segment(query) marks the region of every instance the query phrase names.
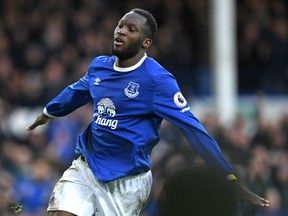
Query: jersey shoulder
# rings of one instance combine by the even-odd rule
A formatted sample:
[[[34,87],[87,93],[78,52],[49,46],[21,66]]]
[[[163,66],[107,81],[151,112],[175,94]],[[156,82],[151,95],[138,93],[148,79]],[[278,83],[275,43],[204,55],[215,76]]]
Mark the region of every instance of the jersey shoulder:
[[[174,78],[174,76],[158,62],[154,59],[150,57],[147,57],[143,64],[144,66],[144,70],[147,75],[153,77],[153,78],[158,80],[163,78],[164,77],[169,77]]]
[[[100,55],[102,56],[97,56],[97,57],[93,59],[89,67],[88,71],[90,70],[102,68],[109,68],[113,67],[113,65],[115,61],[115,56],[114,56]]]
[[[112,65],[115,61],[115,56],[112,56],[103,55],[95,57],[91,63],[92,64],[107,64],[112,63]]]

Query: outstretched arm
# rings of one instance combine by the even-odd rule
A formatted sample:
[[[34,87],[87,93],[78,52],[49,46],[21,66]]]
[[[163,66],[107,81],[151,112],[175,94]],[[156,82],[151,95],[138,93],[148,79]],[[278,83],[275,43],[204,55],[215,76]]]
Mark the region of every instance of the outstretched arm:
[[[43,111],[36,119],[33,124],[26,128],[27,131],[31,131],[33,130],[40,125],[46,124],[48,121],[54,118],[64,116],[72,112],[76,109],[84,105],[90,101],[91,100],[91,96],[89,90],[89,77],[88,73],[78,81],[68,86],[57,96],[47,104]]]
[[[180,92],[180,90],[175,80],[170,77],[164,77],[158,82],[154,97],[154,109],[156,114],[172,123],[180,128],[189,142],[207,163],[210,167],[214,167],[231,181],[232,181],[233,187],[237,195],[238,200],[243,202],[248,202],[254,205],[261,206],[269,206],[269,201],[260,197],[246,188],[238,182],[234,174],[235,173],[231,165],[224,156],[217,142],[206,130],[203,126],[193,114],[185,99]]]

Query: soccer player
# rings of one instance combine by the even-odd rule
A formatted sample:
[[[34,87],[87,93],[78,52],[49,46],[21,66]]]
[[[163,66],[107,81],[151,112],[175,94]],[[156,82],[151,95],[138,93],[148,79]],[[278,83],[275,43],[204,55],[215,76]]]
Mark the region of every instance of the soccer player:
[[[56,184],[51,196],[47,210],[50,216],[79,216],[102,215],[112,216],[125,215],[139,215],[144,206],[150,192],[152,181],[150,154],[153,148],[159,142],[159,130],[162,120],[165,119],[178,126],[191,144],[210,166],[216,169],[229,180],[237,182],[233,169],[223,156],[217,143],[207,132],[192,113],[190,108],[182,94],[174,77],[155,60],[147,56],[146,52],[155,38],[157,31],[156,21],[150,13],[142,9],[133,9],[122,17],[115,29],[112,51],[113,56],[99,56],[92,61],[85,76],[75,83],[68,86],[56,97],[48,103],[32,125],[27,127],[27,131],[31,131],[38,126],[46,123],[51,119],[67,115],[90,101],[94,101],[94,112],[92,121],[78,138],[76,150],[80,155],[64,173],[60,180]],[[245,189],[236,184],[241,198],[257,205],[263,206],[270,205],[268,201]]]

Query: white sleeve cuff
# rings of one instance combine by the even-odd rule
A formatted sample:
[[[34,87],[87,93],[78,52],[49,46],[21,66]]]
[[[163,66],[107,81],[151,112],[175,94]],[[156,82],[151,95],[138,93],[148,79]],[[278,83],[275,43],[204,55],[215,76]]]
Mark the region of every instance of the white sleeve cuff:
[[[50,114],[48,112],[46,108],[47,107],[44,107],[43,112],[45,115],[53,119],[57,118],[57,117]]]

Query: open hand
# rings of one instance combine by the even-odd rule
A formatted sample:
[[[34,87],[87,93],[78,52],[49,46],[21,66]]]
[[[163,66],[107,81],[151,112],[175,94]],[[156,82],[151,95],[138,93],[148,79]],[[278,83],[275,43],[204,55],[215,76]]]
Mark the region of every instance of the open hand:
[[[237,181],[232,181],[233,186],[235,189],[239,200],[242,201],[247,202],[251,204],[264,207],[268,207],[269,205],[269,201],[259,196],[248,189],[242,185]]]
[[[45,124],[51,119],[53,119],[47,116],[42,112],[36,119],[32,125],[31,125],[26,128],[27,131],[31,131],[35,129],[37,126]]]

